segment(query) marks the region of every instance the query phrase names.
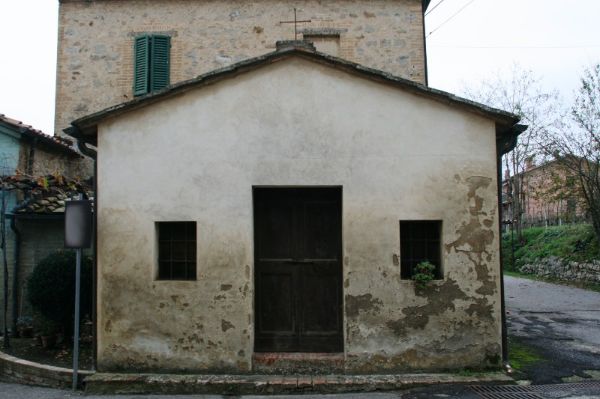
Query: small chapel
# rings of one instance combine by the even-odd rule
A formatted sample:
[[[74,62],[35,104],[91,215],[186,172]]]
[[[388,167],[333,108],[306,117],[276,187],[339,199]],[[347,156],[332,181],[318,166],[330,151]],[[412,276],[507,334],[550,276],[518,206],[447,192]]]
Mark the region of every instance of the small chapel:
[[[505,347],[500,251],[499,158],[513,147],[523,128],[517,116],[427,86],[423,19],[429,0],[341,0],[294,2],[267,0],[245,1],[106,1],[60,0],[56,127],[76,139],[83,152],[93,157],[96,188],[96,271],[95,334],[98,371],[167,371],[177,373],[268,373],[304,370],[358,374],[500,368]]]

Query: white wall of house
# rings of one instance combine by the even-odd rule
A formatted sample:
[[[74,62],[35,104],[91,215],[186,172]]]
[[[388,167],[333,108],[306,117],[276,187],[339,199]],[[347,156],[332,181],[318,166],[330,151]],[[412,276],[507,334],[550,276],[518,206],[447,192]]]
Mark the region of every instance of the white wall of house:
[[[98,327],[99,369],[251,370],[253,349],[253,230],[252,185],[334,186],[343,186],[343,251],[345,318],[345,368],[350,372],[455,368],[499,365],[501,349],[495,123],[471,112],[300,58],[293,57],[104,121],[98,127],[98,234],[99,300]],[[413,282],[399,279],[399,220],[442,219],[443,277],[427,295],[416,295]],[[197,281],[157,281],[156,221],[197,221]]]

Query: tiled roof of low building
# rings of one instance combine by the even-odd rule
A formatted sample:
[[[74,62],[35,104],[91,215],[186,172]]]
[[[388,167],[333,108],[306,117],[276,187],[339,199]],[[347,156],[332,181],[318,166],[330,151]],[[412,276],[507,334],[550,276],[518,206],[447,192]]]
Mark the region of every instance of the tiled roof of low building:
[[[34,178],[22,175],[17,175],[0,178],[0,182],[5,190],[12,191],[19,191],[23,194],[24,200],[17,206],[15,214],[59,214],[64,212],[65,208],[65,201],[78,199],[81,193],[85,199],[93,199],[93,190],[91,181],[82,181],[72,180],[60,175],[54,175],[42,176]]]
[[[3,114],[0,114],[0,123],[3,123],[13,128],[22,135],[27,137],[36,139],[57,151],[73,156],[81,156],[73,147],[73,141],[59,136],[53,136],[15,119],[10,118]]]

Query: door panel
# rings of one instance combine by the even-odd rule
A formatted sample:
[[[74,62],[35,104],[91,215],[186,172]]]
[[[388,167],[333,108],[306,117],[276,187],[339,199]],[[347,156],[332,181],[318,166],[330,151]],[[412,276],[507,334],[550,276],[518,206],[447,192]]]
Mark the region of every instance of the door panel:
[[[303,329],[302,333],[306,335],[324,334],[329,335],[335,335],[339,330],[338,318],[330,316],[336,314],[337,310],[341,305],[338,300],[339,296],[339,287],[337,287],[337,265],[329,263],[321,263],[319,264],[307,266],[302,274],[302,283],[301,290],[303,293],[304,302],[301,316]]]
[[[256,314],[255,351],[282,351],[293,352],[304,351],[337,352],[342,350],[342,335],[341,244],[341,188],[254,188],[256,289],[255,300]]]
[[[289,258],[293,251],[294,232],[293,230],[294,224],[292,219],[293,215],[293,208],[288,204],[270,200],[264,204],[261,210],[262,217],[266,220],[258,226],[261,239],[259,242],[260,246],[259,251],[261,258],[272,259],[280,259]]]
[[[295,303],[293,284],[294,276],[284,268],[273,265],[273,267],[266,267],[261,271],[260,280],[260,295],[258,299],[260,311],[258,315],[263,331],[267,333],[281,333],[294,334],[295,328],[295,321],[293,315]]]
[[[303,229],[304,233],[304,257],[311,259],[321,259],[336,260],[339,246],[338,240],[340,235],[338,230],[340,229],[339,223],[338,204],[334,202],[322,202],[310,201],[304,205],[304,224]]]

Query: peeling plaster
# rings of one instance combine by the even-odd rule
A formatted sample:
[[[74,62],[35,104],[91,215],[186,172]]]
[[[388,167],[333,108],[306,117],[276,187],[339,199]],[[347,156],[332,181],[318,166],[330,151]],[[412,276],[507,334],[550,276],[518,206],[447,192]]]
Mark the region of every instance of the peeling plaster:
[[[456,231],[458,238],[454,241],[445,245],[446,250],[449,254],[452,250],[465,254],[473,265],[477,278],[482,284],[476,291],[480,295],[492,295],[496,290],[496,285],[489,273],[489,267],[487,263],[491,260],[495,233],[491,227],[493,226],[493,218],[489,218],[481,219],[489,214],[483,211],[484,205],[484,197],[477,194],[478,190],[484,190],[488,188],[492,182],[492,178],[477,176],[473,176],[466,179],[468,190],[467,198],[470,204],[469,209],[470,218],[468,222],[463,222],[461,226]],[[492,211],[495,213],[495,206]]]
[[[386,324],[396,335],[401,336],[406,335],[408,330],[424,329],[428,324],[431,316],[438,315],[448,310],[456,310],[455,301],[459,299],[465,300],[469,297],[461,290],[456,281],[449,279],[439,285],[427,287],[425,290],[416,290],[416,295],[427,299],[426,305],[410,306],[402,309],[403,318],[396,320],[389,320]]]
[[[221,328],[223,332],[227,332],[229,329],[233,329],[236,327],[230,322],[225,320],[221,320]]]
[[[345,300],[346,306],[346,316],[350,318],[354,318],[358,316],[362,312],[372,312],[376,313],[379,312],[383,303],[379,298],[373,298],[372,294],[364,294],[356,296],[347,295]]]

